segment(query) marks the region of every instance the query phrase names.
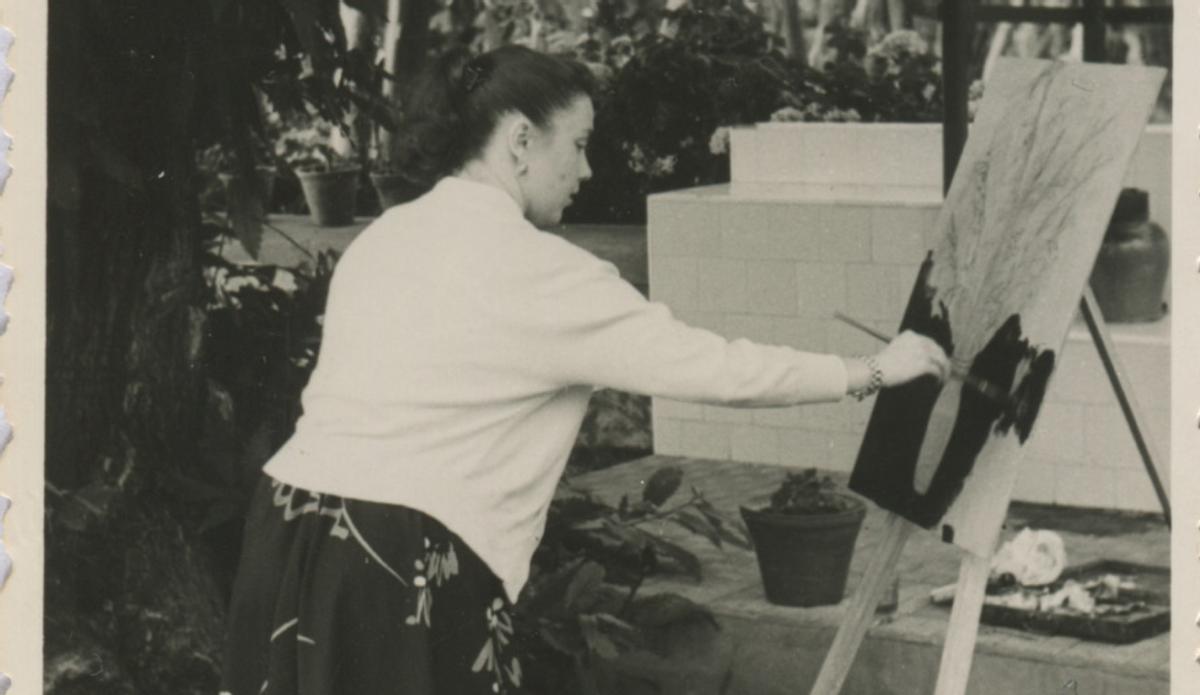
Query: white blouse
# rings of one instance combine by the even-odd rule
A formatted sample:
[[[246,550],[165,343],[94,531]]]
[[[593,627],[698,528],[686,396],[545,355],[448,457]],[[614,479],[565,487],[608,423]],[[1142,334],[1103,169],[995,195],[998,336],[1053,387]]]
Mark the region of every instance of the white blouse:
[[[493,187],[451,176],[417,201],[390,209],[352,242],[336,267],[329,293],[320,358],[303,396],[303,412],[294,435],[264,468],[267,474],[289,485],[341,497],[408,506],[434,517],[464,540],[497,574],[513,602],[527,579],[531,558],[543,532],[548,508],[595,386],[681,400],[736,406],[777,406],[842,399],[848,386],[842,358],[724,338],[675,320],[666,306],[650,302],[619,276],[614,266],[565,241],[530,225],[511,196]]]

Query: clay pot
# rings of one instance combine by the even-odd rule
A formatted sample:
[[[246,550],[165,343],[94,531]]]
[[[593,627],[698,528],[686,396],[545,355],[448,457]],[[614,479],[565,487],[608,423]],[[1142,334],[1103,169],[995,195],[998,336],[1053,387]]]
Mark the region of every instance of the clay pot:
[[[401,173],[371,173],[370,178],[378,197],[381,210],[385,211],[391,207],[413,200],[421,194],[422,188]]]
[[[1169,265],[1169,243],[1165,231],[1157,224],[1148,219],[1148,194],[1143,190],[1128,188],[1121,192],[1090,278],[1091,286],[1105,320],[1114,323],[1155,321],[1163,316],[1165,309],[1163,298]]]
[[[854,548],[866,511],[865,505],[857,499],[846,497],[852,504],[846,511],[821,514],[784,514],[742,507],[740,511],[753,541],[767,601],[778,605],[803,607],[836,604],[843,599]]]
[[[351,225],[354,221],[359,176],[362,169],[356,168],[331,171],[296,171],[313,222],[319,226],[325,227]]]

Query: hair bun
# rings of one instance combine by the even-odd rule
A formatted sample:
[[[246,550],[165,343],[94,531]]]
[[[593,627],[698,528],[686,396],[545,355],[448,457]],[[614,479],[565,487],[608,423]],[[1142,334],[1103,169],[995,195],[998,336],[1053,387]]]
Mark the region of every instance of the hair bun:
[[[483,68],[478,61],[471,61],[463,67],[461,81],[463,92],[469,94],[476,89],[482,84],[484,77],[484,72]]]

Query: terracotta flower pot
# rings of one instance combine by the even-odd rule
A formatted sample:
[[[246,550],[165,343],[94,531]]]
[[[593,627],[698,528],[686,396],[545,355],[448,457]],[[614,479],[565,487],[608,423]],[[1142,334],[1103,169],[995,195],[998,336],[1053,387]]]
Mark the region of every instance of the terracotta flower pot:
[[[420,195],[423,189],[402,173],[371,173],[370,178],[379,200],[381,210],[385,211],[391,207],[413,200]]]
[[[785,514],[742,507],[740,511],[753,541],[767,600],[778,605],[803,607],[836,604],[843,598],[855,545],[866,511],[865,505],[857,499],[846,497],[852,505],[845,511],[820,514]]]
[[[348,225],[353,223],[356,209],[356,199],[360,169],[355,168],[332,171],[296,171],[313,223],[323,227]]]

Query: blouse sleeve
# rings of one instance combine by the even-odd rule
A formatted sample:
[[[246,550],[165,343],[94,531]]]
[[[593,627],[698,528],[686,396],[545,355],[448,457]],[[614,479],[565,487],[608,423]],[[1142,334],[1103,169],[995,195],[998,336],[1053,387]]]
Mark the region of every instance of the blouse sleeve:
[[[523,363],[561,385],[585,384],[686,401],[735,406],[783,406],[801,403],[838,401],[846,395],[847,377],[844,361],[838,356],[800,351],[789,347],[763,345],[743,339],[730,341],[708,330],[692,327],[674,318],[666,305],[648,301],[619,275],[615,267],[558,238],[541,233],[539,242],[531,247],[511,279],[518,301],[512,310],[514,340],[520,341]]]

